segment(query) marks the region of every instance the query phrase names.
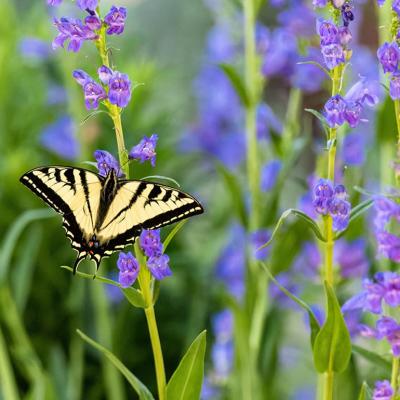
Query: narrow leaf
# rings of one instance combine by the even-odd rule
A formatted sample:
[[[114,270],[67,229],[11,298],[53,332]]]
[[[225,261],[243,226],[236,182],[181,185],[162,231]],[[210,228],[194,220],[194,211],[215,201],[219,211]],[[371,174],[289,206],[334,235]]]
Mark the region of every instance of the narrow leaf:
[[[306,61],[302,62],[297,62],[297,65],[313,65],[317,67],[325,73],[329,79],[331,79],[331,75],[328,70],[319,63],[315,61]]]
[[[188,220],[187,219],[181,221],[177,224],[174,227],[169,233],[163,243],[163,252],[165,252],[167,248],[171,241],[174,237],[180,230],[185,224]]]
[[[221,164],[217,162],[216,168],[222,177],[225,183],[227,189],[231,195],[232,205],[234,208],[238,217],[243,225],[247,227],[247,217],[245,204],[242,189],[237,177],[233,174]]]
[[[275,226],[271,236],[270,240],[256,250],[260,250],[270,245],[279,229],[287,217],[288,218],[292,214],[300,218],[305,221],[312,230],[317,238],[321,241],[326,242],[326,240],[322,234],[318,226],[315,221],[306,214],[299,210],[295,209],[289,209],[281,214],[281,216]]]
[[[195,400],[200,398],[202,384],[204,371],[204,358],[206,346],[206,331],[202,331],[193,342],[180,362],[167,385],[167,400]]]
[[[130,371],[128,369],[113,353],[86,335],[78,329],[77,332],[82,339],[101,352],[120,372],[127,380],[138,395],[140,400],[154,400],[154,398],[150,392],[144,384]]]
[[[242,78],[233,66],[228,64],[219,64],[219,66],[223,71],[229,79],[233,86],[241,101],[244,106],[248,106],[249,104],[249,99],[245,85]]]
[[[308,109],[308,108],[304,110],[307,112],[308,112],[317,118],[321,123],[325,133],[327,139],[329,138],[329,134],[328,132],[330,127],[329,126],[326,121],[325,117],[320,113],[317,111],[313,109]]]
[[[174,179],[173,178],[161,175],[149,175],[151,176],[147,176],[140,179],[142,180],[153,179],[158,179],[165,180],[171,182],[176,186],[179,188],[181,187],[179,183]]]
[[[390,362],[383,357],[378,354],[377,354],[357,345],[353,345],[352,349],[353,353],[359,355],[371,363],[373,366],[382,368],[384,370],[386,375],[390,375],[392,367]]]
[[[311,308],[302,300],[293,294],[280,284],[275,278],[264,262],[260,262],[260,264],[267,274],[271,280],[281,291],[295,302],[307,312],[309,317],[310,333],[310,338],[312,347],[313,347],[316,337],[320,329],[320,327],[317,319]]]
[[[351,341],[349,333],[343,317],[339,303],[331,286],[325,281],[325,288],[327,300],[327,306],[328,310],[326,322],[321,328],[315,340],[313,350],[315,368],[318,372],[323,373],[329,370],[336,372],[343,372],[347,366],[351,356]]]
[[[359,395],[358,400],[367,400],[367,394],[368,386],[366,382],[363,382]]]
[[[144,308],[145,304],[142,293],[138,290],[132,287],[126,288],[122,288],[119,283],[112,280],[99,275],[93,276],[95,275],[88,274],[78,271],[77,270],[76,275],[86,279],[94,280],[95,282],[99,282],[109,284],[120,288],[127,299],[133,306],[140,308]],[[72,272],[74,270],[68,266],[61,266],[61,268],[65,269]]]

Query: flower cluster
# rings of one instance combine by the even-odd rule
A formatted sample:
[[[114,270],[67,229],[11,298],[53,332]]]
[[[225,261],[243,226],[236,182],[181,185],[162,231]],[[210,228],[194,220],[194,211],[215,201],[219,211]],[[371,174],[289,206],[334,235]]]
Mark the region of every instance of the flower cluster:
[[[398,222],[400,221],[400,205],[397,203],[383,196],[375,197],[374,206],[375,214],[374,221],[375,235],[378,245],[378,253],[383,256],[395,262],[400,262],[400,237],[388,231],[391,219]]]
[[[313,203],[316,213],[323,215],[331,215],[333,222],[333,229],[336,231],[340,231],[347,228],[349,221],[351,205],[347,200],[348,196],[345,187],[342,185],[336,185],[334,188],[330,180],[320,179],[314,188],[314,199]]]
[[[343,125],[346,121],[352,129],[357,126],[362,120],[362,113],[365,106],[374,107],[379,101],[379,95],[380,91],[378,81],[362,78],[352,86],[344,97],[338,94],[330,98],[324,106],[324,115],[327,122],[331,128]]]
[[[124,7],[117,8],[113,5],[103,21],[99,16],[96,11],[98,0],[78,0],[77,4],[80,9],[87,11],[89,15],[83,21],[79,19],[64,17],[58,19],[54,18],[54,24],[59,33],[53,41],[53,48],[64,47],[65,43],[68,39],[69,43],[67,49],[69,51],[78,52],[84,41],[99,39],[99,32],[102,27],[106,27],[106,33],[110,35],[116,34],[117,35],[121,34],[124,30],[125,21],[127,13]],[[48,0],[48,5],[59,5],[61,1]]]
[[[85,103],[87,109],[97,109],[100,102],[107,100],[112,104],[122,108],[127,106],[131,98],[132,89],[129,77],[125,74],[112,70],[103,64],[97,71],[101,84],[97,82],[83,70],[76,70],[73,72],[73,76],[77,82],[81,85],[84,93]]]
[[[390,74],[390,82],[389,91],[390,97],[394,100],[400,99],[400,73],[399,68],[400,54],[400,50],[396,42],[390,43],[386,42],[377,50],[377,56],[382,67],[384,72]]]
[[[375,384],[375,388],[374,388],[372,400],[391,400],[394,393],[393,389],[391,386],[390,382],[388,380],[385,380],[381,381],[377,381]]]

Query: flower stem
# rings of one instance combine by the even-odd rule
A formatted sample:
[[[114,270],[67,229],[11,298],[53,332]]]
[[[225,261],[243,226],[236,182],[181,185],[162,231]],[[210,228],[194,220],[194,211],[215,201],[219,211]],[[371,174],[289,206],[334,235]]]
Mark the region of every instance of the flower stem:
[[[398,384],[399,370],[400,362],[400,358],[398,357],[393,357],[392,366],[391,382],[391,386],[393,390],[394,396],[393,394],[393,399],[395,399],[397,398]]]
[[[333,398],[333,388],[334,376],[333,371],[329,371],[324,374],[324,383],[323,400],[332,400]]]

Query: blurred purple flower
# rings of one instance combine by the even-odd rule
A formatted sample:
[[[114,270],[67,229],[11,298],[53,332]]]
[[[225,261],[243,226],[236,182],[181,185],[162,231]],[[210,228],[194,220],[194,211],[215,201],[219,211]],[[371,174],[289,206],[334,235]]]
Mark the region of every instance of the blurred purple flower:
[[[234,350],[232,341],[224,342],[220,342],[216,341],[213,345],[211,351],[211,356],[213,364],[213,373],[217,376],[219,380],[224,380],[228,377],[232,367],[233,363]]]
[[[124,295],[120,288],[114,285],[110,284],[106,284],[105,286],[105,290],[107,297],[113,305],[119,304],[124,298]],[[116,280],[118,279],[118,274],[114,272],[112,273],[111,273],[109,278],[115,281]]]
[[[334,43],[334,44],[325,45],[321,47],[321,52],[323,56],[326,65],[329,69],[333,69],[334,68],[345,61],[345,57],[343,49],[343,47],[339,44]]]
[[[334,251],[335,251],[335,261],[339,264],[341,272],[341,277],[346,278],[363,277],[367,274],[369,267],[369,261],[366,255],[366,241],[363,239],[358,239],[351,242],[347,242],[344,240],[338,240],[336,243]]]
[[[400,73],[398,72],[394,72],[390,79],[390,83],[389,92],[390,96],[393,100],[397,100],[400,99]]]
[[[112,168],[117,174],[119,178],[121,176],[123,175],[119,164],[112,154],[104,150],[97,150],[94,152],[94,156],[97,162],[97,167],[100,175],[105,177]]]
[[[88,15],[85,19],[84,21],[86,26],[93,31],[96,31],[100,29],[102,25],[102,22],[100,18],[96,15]]]
[[[329,213],[330,205],[332,201],[334,194],[334,189],[332,183],[328,180],[324,179],[320,179],[314,188],[314,197],[313,204],[316,212],[320,214],[325,215]]]
[[[105,16],[104,21],[108,27],[106,33],[110,35],[114,34],[119,35],[123,33],[124,29],[125,21],[127,14],[126,8],[122,7],[118,7],[112,6],[108,14]]]
[[[250,242],[252,246],[253,251],[253,255],[255,259],[263,261],[264,260],[268,257],[269,251],[269,247],[266,247],[262,249],[258,250],[259,246],[260,247],[269,241],[271,237],[271,233],[269,230],[265,229],[261,229],[252,233],[250,237]]]
[[[51,6],[59,6],[62,2],[64,0],[47,0],[47,4]]]
[[[303,277],[303,276],[307,279],[319,278],[319,269],[322,261],[320,252],[316,243],[314,242],[305,242],[302,246],[301,250],[294,261],[293,268],[296,273]]]
[[[256,24],[255,37],[257,52],[261,55],[265,55],[271,43],[271,35],[269,30],[266,26],[261,24],[262,23],[258,23]]]
[[[320,38],[320,42],[321,46],[325,46],[340,43],[339,32],[339,30],[337,26],[331,21],[318,19],[317,22],[317,33],[319,34]]]
[[[135,281],[138,275],[139,271],[139,264],[136,259],[131,252],[126,253],[120,252],[119,257],[117,262],[117,266],[120,271],[119,274],[119,282],[122,288],[126,288],[132,285]]]
[[[329,207],[329,212],[332,217],[333,221],[333,231],[342,231],[348,227],[350,215],[351,207],[350,203],[346,200],[344,200],[334,197]]]
[[[283,128],[280,120],[274,113],[270,106],[265,103],[260,103],[257,107],[257,116],[256,120],[257,128],[257,138],[260,139],[264,138],[267,139],[269,138],[271,128],[275,133],[281,134]]]
[[[395,42],[391,43],[385,42],[377,51],[377,56],[380,62],[385,73],[390,72],[392,73],[397,71],[398,66],[400,58],[400,50],[398,46]]]
[[[399,17],[400,17],[400,0],[393,0],[392,5],[392,9],[396,12]]]
[[[395,262],[400,262],[400,237],[386,231],[379,231],[375,234],[378,244],[378,253],[391,260]]]
[[[329,0],[312,0],[312,3],[315,8],[323,8],[327,5],[328,1]]]
[[[222,342],[226,342],[232,339],[233,333],[233,325],[234,321],[232,312],[228,309],[225,309],[214,315],[212,319],[212,323],[213,333],[216,341]]]
[[[369,79],[362,77],[348,90],[345,96],[345,100],[348,102],[354,102],[359,103],[362,105],[366,105],[370,107],[374,107],[378,104],[380,100],[381,90],[381,86],[378,80]]]
[[[93,109],[97,109],[99,105],[99,102],[107,98],[107,95],[103,87],[89,76],[85,71],[81,70],[76,70],[73,72],[73,76],[78,83],[82,86],[84,93],[85,105],[88,110]]]
[[[365,161],[366,153],[365,155],[366,140],[364,135],[360,132],[350,132],[344,137],[341,155],[344,163],[350,166],[361,166]]]
[[[149,269],[151,273],[156,280],[161,280],[168,276],[172,276],[172,272],[169,267],[169,259],[168,255],[164,254],[160,255],[162,256],[153,256],[148,258],[147,262],[147,266]]]
[[[374,388],[372,400],[391,400],[393,395],[393,390],[388,380],[385,380],[381,381],[377,381],[375,384],[375,388]]]
[[[115,71],[112,76],[109,80],[108,87],[109,85],[109,90],[108,95],[110,103],[118,106],[119,107],[126,107],[131,99],[131,82],[129,79],[128,75]]]
[[[68,160],[75,160],[79,155],[80,151],[78,142],[75,136],[75,127],[72,118],[66,115],[62,115],[53,123],[47,126],[42,132],[40,140],[42,145],[49,150]]]
[[[206,54],[208,62],[217,63],[228,63],[232,61],[237,52],[237,45],[233,39],[231,29],[228,23],[219,23],[212,28],[209,32],[207,36],[206,49]]]
[[[375,214],[374,223],[376,230],[380,231],[385,229],[386,224],[393,218],[399,222],[400,222],[400,205],[394,201],[390,199],[383,196],[376,196],[374,200],[374,208]]]
[[[60,19],[54,18],[54,24],[59,32],[58,36],[54,39],[52,45],[54,50],[59,47],[64,47],[64,43],[68,40],[70,41],[67,50],[69,51],[78,52],[84,40],[93,40],[97,39],[97,35],[87,26],[83,24],[81,20],[63,17]]]
[[[354,337],[360,334],[363,327],[360,323],[361,315],[362,315],[361,310],[353,310],[348,312],[343,315],[344,317],[345,322],[351,337]]]
[[[313,35],[314,31],[315,15],[311,9],[304,4],[294,4],[287,9],[278,14],[277,21],[283,26],[292,34],[298,36],[308,37]]]
[[[47,42],[35,37],[25,37],[20,40],[19,45],[19,50],[22,56],[26,59],[34,61],[39,61],[48,59],[50,55],[50,48]]]
[[[142,230],[139,240],[140,245],[144,252],[147,257],[158,257],[162,255],[163,249],[163,245],[161,241],[160,234],[160,228],[155,230]]]
[[[282,167],[282,163],[279,159],[275,159],[270,161],[262,167],[261,172],[261,191],[266,192],[271,191],[275,186],[278,177]]]
[[[277,306],[281,308],[290,308],[295,305],[294,301],[291,299],[277,287],[274,283],[270,283],[269,288],[270,297],[272,302]],[[297,296],[299,293],[299,286],[293,283],[292,275],[287,272],[282,272],[275,276],[275,277],[278,282],[282,286],[291,293]]]
[[[343,97],[339,95],[335,95],[328,100],[324,107],[324,114],[327,122],[330,127],[340,126],[344,123],[345,119],[345,114],[347,105]]]
[[[352,34],[348,26],[344,26],[339,28],[338,37],[339,35],[339,41],[342,46],[347,46],[352,40]]]
[[[104,85],[108,85],[110,80],[111,79],[113,75],[113,71],[108,67],[104,65],[102,65],[102,66],[98,68],[98,75],[100,80]]]
[[[350,22],[354,20],[353,5],[349,2],[344,2],[344,3],[341,7],[341,13],[344,26],[348,26]]]
[[[52,105],[63,104],[67,102],[67,97],[68,99],[67,93],[64,87],[59,85],[54,84],[50,84],[48,88],[47,95],[47,103],[48,105]]]
[[[98,5],[98,0],[76,0],[76,3],[78,7],[82,10],[87,10],[94,11]]]
[[[216,266],[216,277],[224,283],[231,294],[239,300],[242,298],[244,291],[244,279],[246,260],[246,236],[243,228],[239,225],[235,225],[231,227],[229,241],[221,253]]]
[[[344,113],[344,119],[348,122],[349,126],[353,128],[357,126],[360,123],[361,119],[362,107],[361,103],[357,101],[353,102],[346,101],[346,105]]]
[[[200,400],[217,400],[220,393],[220,389],[213,381],[210,376],[206,375],[203,380],[202,385],[201,391]]]
[[[140,142],[140,143],[132,148],[129,153],[129,159],[135,159],[143,163],[146,161],[150,160],[152,166],[155,167],[156,155],[156,150],[155,152],[156,144],[158,139],[158,135],[153,134],[149,137],[145,136]]]

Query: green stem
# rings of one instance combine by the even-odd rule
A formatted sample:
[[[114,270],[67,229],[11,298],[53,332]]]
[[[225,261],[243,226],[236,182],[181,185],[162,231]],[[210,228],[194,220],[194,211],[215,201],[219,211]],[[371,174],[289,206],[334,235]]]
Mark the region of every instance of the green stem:
[[[399,357],[393,357],[392,366],[391,382],[391,386],[393,389],[393,394],[394,392],[392,399],[394,400],[398,398],[397,392],[399,387],[398,382],[399,373],[400,359]]]
[[[332,371],[329,371],[324,374],[324,385],[323,396],[323,400],[332,400],[333,398],[333,389],[334,375]]]
[[[17,400],[20,398],[18,392],[14,374],[9,356],[7,347],[5,339],[2,332],[2,330],[0,327],[0,388],[0,392],[4,399]]]

